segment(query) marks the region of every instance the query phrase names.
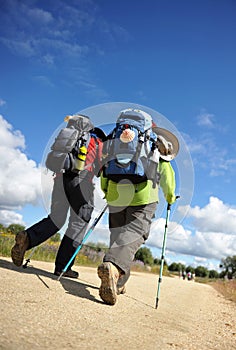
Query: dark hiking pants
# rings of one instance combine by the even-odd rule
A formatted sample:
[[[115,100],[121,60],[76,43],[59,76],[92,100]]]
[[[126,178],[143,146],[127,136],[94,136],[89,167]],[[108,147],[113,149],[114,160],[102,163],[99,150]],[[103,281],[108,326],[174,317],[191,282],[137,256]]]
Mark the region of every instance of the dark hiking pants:
[[[91,181],[87,181],[87,179],[82,180],[75,174],[69,174],[58,175],[54,180],[54,183],[51,200],[51,207],[50,214],[46,217],[26,230],[30,241],[29,249],[43,242],[60,230],[66,221],[69,212],[68,224],[67,228],[58,250],[55,263],[57,271],[61,271],[66,265],[75,251],[77,247],[82,241],[92,214],[93,208],[93,196],[94,186]],[[72,261],[71,266],[74,265]]]

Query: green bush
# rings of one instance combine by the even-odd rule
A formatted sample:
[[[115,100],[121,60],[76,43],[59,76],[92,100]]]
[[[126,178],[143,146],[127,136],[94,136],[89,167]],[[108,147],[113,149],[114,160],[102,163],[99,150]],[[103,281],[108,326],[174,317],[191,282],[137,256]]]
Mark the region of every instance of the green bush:
[[[154,260],[150,249],[146,247],[142,247],[136,252],[135,256],[135,260],[138,260],[143,262],[144,264],[149,265],[153,265]]]

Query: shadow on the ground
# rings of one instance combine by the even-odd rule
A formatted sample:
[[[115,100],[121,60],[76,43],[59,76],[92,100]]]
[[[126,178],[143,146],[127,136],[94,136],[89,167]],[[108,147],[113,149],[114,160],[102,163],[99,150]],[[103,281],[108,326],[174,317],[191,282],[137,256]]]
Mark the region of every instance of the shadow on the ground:
[[[62,285],[66,292],[66,293],[71,294],[78,297],[88,299],[97,303],[104,303],[97,299],[90,293],[89,289],[94,289],[98,290],[98,287],[87,282],[79,279],[73,280],[69,278],[61,277],[59,282]],[[12,262],[2,259],[0,259],[0,267],[6,269],[15,271],[22,274],[32,274],[36,275],[39,279],[45,286],[45,287],[49,288],[48,284],[41,278],[44,277],[50,278],[53,280],[57,280],[59,276],[55,276],[53,273],[31,266],[33,265],[28,265],[27,268],[19,267],[15,266]]]

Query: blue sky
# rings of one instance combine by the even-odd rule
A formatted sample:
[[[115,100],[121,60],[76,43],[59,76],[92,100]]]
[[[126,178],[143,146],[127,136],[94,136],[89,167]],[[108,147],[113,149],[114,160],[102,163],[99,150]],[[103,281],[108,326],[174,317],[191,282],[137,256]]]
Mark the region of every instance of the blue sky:
[[[62,123],[65,116],[82,110],[93,111],[93,122],[98,125],[113,121],[108,117],[104,118],[101,107],[122,102],[122,106],[131,104],[144,106],[161,114],[160,122],[174,127],[183,145],[174,165],[177,171],[178,189],[181,199],[173,207],[173,214],[167,244],[167,262],[176,261],[216,268],[220,259],[236,253],[236,213],[235,190],[236,162],[235,120],[236,108],[235,98],[236,90],[236,1],[204,0],[192,1],[182,0],[114,1],[108,0],[94,1],[86,0],[70,1],[0,0],[0,152],[0,223],[6,225],[15,222],[28,226],[47,215],[42,197],[41,166],[43,157],[54,132]],[[164,210],[158,210],[163,219],[156,219],[147,244],[159,258],[163,232]],[[94,234],[94,240],[102,239],[108,243],[108,235],[105,218]],[[42,191],[50,195],[50,189],[45,185]],[[161,202],[159,208],[163,208],[165,203]],[[193,193],[186,196],[188,190]]]

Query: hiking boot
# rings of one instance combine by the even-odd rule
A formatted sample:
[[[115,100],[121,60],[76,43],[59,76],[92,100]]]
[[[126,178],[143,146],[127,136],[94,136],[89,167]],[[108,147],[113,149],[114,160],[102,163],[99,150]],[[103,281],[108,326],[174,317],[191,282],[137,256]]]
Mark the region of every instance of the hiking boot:
[[[125,285],[121,287],[117,287],[117,295],[124,294],[126,293],[126,286]]]
[[[101,298],[106,304],[113,305],[116,303],[117,297],[117,282],[119,278],[119,272],[117,268],[112,263],[108,262],[105,262],[98,266],[98,276],[101,280],[101,285],[99,289],[99,294]]]
[[[22,232],[18,232],[15,237],[15,244],[11,250],[11,254],[12,260],[15,265],[19,267],[20,266],[23,264],[24,256],[26,251],[29,246],[29,239],[26,231],[20,231]]]
[[[70,269],[68,270],[67,271],[63,273],[62,277],[77,278],[79,277],[79,273],[73,270]],[[62,271],[59,271],[55,270],[54,273],[54,275],[59,276],[61,275]]]

